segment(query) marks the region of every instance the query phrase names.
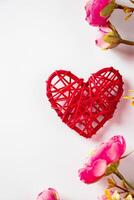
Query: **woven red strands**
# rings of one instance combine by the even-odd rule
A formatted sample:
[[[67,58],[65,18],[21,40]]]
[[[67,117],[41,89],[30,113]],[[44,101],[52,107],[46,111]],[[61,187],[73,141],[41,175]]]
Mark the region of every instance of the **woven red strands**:
[[[52,107],[57,113],[64,123],[65,123],[71,128],[81,135],[87,138],[91,137],[94,134],[104,125],[104,123],[112,117],[118,103],[123,92],[123,84],[122,77],[117,70],[112,67],[102,69],[96,73],[95,73],[89,78],[87,82],[82,79],[80,79],[70,72],[69,71],[61,70],[56,71],[48,78],[47,85],[47,95]]]

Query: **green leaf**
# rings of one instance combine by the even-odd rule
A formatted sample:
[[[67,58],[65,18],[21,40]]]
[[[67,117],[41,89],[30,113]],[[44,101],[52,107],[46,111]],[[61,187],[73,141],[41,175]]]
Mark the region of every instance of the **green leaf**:
[[[115,4],[116,6],[115,1],[113,1],[110,3],[105,7],[101,10],[100,15],[101,16],[105,17],[109,17],[112,13],[115,8]]]

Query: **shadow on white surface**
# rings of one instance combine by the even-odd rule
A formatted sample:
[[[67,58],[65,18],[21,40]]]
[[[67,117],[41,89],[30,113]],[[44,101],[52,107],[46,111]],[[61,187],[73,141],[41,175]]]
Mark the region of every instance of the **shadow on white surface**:
[[[134,185],[134,179],[133,175],[134,169],[133,171],[134,161],[134,153],[131,154],[131,155],[121,161],[119,168],[121,173],[123,174],[128,181],[129,182]]]
[[[131,46],[124,46],[122,43],[121,45],[114,49],[113,48],[113,53],[114,53],[121,57],[121,59],[122,57],[124,61],[125,60],[129,59],[129,63],[130,62],[134,60],[134,46],[129,47]]]

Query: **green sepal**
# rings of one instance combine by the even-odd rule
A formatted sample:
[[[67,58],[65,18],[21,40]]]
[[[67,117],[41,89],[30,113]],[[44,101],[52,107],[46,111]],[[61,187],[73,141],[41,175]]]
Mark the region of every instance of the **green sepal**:
[[[103,40],[108,43],[112,45],[117,44],[121,43],[120,42],[120,36],[114,31],[112,31],[110,32],[105,35],[104,34]]]
[[[107,176],[115,172],[116,172],[117,169],[119,165],[119,161],[114,163],[113,163],[108,166],[105,172],[106,177]]]
[[[105,17],[109,17],[112,13],[116,6],[115,1],[114,0],[105,7],[101,10],[100,15],[100,16]]]

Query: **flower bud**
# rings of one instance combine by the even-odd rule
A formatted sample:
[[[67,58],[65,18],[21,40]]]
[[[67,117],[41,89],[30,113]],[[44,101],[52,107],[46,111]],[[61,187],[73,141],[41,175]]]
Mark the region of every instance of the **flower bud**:
[[[97,46],[98,46],[103,49],[104,49],[104,50],[113,48],[117,46],[121,43],[121,38],[117,31],[113,28],[108,25],[104,27],[100,27],[99,30],[100,35],[96,41],[95,41]]]
[[[52,188],[47,188],[49,189],[45,190],[38,195],[36,200],[60,200],[59,196],[56,190]]]

